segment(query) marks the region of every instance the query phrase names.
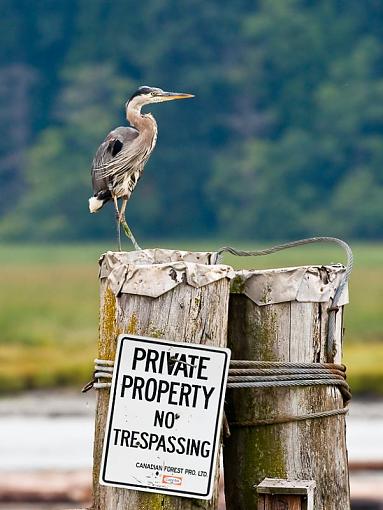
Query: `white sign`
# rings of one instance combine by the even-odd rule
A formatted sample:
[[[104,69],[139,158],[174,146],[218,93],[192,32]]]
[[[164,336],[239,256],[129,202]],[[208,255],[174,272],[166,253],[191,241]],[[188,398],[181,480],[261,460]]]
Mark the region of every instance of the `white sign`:
[[[151,492],[204,499],[212,497],[221,426],[223,406],[230,356],[230,349],[203,346],[198,344],[180,343],[122,334],[119,338],[111,390],[100,475],[100,484]]]

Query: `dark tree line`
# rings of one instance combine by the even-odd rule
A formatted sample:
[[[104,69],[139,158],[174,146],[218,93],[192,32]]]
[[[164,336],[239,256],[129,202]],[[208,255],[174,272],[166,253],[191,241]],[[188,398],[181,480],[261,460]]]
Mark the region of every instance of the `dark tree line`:
[[[0,98],[0,234],[7,239],[86,239],[113,235],[112,208],[94,217],[87,212],[87,199],[90,194],[89,164],[98,145],[109,129],[125,123],[123,104],[137,85],[148,84],[197,94],[195,100],[151,107],[160,127],[158,145],[128,206],[127,215],[138,234],[154,237],[227,235],[248,238],[291,238],[304,235],[329,234],[374,240],[383,237],[383,3],[379,0],[235,0],[189,0],[149,0],[142,2],[127,0],[0,0],[1,11]]]

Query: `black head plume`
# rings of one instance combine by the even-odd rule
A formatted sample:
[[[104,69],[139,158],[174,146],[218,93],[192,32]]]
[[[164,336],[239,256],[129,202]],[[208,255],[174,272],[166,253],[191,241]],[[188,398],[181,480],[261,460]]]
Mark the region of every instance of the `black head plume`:
[[[154,87],[146,86],[140,86],[133,94],[130,98],[129,101],[130,101],[135,97],[139,96],[140,95],[146,95],[151,93],[152,92],[157,92],[161,90],[159,89]]]

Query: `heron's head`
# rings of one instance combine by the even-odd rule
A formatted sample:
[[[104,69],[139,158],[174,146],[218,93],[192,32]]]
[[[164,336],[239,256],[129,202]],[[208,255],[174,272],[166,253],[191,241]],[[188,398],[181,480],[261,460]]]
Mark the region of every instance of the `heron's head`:
[[[168,92],[163,90],[159,88],[146,86],[140,86],[137,90],[131,97],[127,103],[126,102],[126,107],[136,108],[140,108],[147,104],[157,103],[179,99],[185,99],[194,97],[194,95],[185,93],[175,92]]]

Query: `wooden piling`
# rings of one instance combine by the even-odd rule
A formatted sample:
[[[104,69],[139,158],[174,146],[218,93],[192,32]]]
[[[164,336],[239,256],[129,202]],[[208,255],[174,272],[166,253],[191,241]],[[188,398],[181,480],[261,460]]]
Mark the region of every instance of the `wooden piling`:
[[[345,416],[341,415],[284,423],[248,425],[260,420],[280,419],[343,408],[342,396],[338,390],[331,386],[313,386],[288,388],[245,388],[228,390],[226,411],[232,435],[225,441],[224,454],[225,489],[227,510],[241,510],[256,509],[260,501],[257,487],[264,478],[312,480],[316,483],[314,510],[346,510],[350,508],[347,458],[345,435]],[[343,307],[337,311],[335,357],[327,350],[328,308],[331,301],[319,299],[325,295],[329,284],[339,278],[341,271],[338,266],[312,268],[307,275],[304,268],[297,268],[302,274],[287,274],[282,283],[275,271],[239,272],[233,283],[229,308],[228,347],[232,349],[232,360],[280,361],[314,363],[322,362],[341,363],[342,323]],[[294,297],[287,297],[303,274],[300,284],[301,302]],[[320,298],[309,300],[311,286]],[[252,277],[257,279],[250,290]]]
[[[124,333],[224,347],[226,346],[229,291],[229,280],[227,276],[230,269],[226,266],[209,266],[213,254],[178,252],[167,250],[144,250],[136,253],[108,253],[102,262],[100,288],[100,322],[98,358],[108,360],[114,360],[118,334]],[[210,501],[164,495],[99,485],[99,474],[109,397],[109,389],[98,390],[95,433],[93,481],[94,495],[93,510],[195,510],[199,509],[217,510],[219,469],[217,469],[214,495]],[[154,294],[161,293],[156,297],[149,297],[147,289],[142,293],[142,281],[148,282]],[[129,292],[123,286],[129,279],[131,275],[131,288]],[[158,284],[158,271],[162,271],[161,284]],[[165,287],[170,290],[161,292]]]

